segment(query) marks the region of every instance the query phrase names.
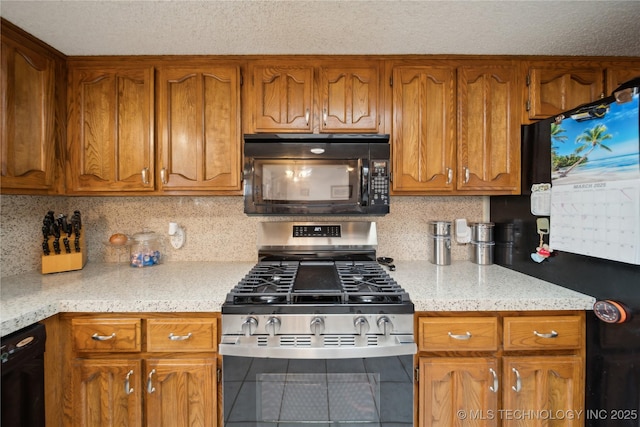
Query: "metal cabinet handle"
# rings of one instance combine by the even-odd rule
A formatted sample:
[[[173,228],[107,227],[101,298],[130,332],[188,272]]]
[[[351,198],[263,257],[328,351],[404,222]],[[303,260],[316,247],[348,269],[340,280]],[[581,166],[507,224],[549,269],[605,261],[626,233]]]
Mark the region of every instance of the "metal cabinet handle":
[[[453,169],[451,168],[446,168],[447,174],[447,179],[446,184],[451,184],[453,179]]]
[[[149,183],[149,168],[143,168],[141,172],[142,179],[142,183],[146,185],[150,184]]]
[[[327,121],[328,115],[326,107],[323,111],[323,122],[325,126],[327,125]]]
[[[168,183],[166,171],[166,168],[162,168],[160,172],[161,180],[162,184],[166,184]]]
[[[309,125],[310,113],[309,109],[307,107],[305,114],[306,125]]]
[[[471,333],[467,331],[466,334],[453,334],[450,332],[448,332],[448,336],[453,339],[460,340],[468,340],[472,338],[472,334]]]
[[[116,333],[115,332],[110,335],[106,336],[102,335],[98,335],[97,333],[94,333],[91,338],[94,340],[99,341],[105,341],[113,339],[116,337]]]
[[[512,368],[512,372],[516,375],[516,382],[515,386],[512,386],[512,390],[513,390],[516,392],[520,392],[522,388],[522,384],[521,379],[519,372],[516,368]]]
[[[540,333],[534,330],[533,332],[535,336],[542,338],[554,338],[558,337],[559,333],[552,329],[550,333]]]
[[[186,335],[181,335],[183,336],[177,335],[173,335],[175,334],[171,333],[168,335],[168,339],[172,341],[183,341],[188,339],[191,338],[192,334],[193,333],[189,333]]]
[[[149,373],[147,383],[147,391],[149,394],[154,393],[156,389],[153,386],[153,381],[152,377],[156,372],[156,370],[154,369]]]
[[[465,184],[469,182],[470,176],[470,172],[468,167],[465,167],[463,168],[465,177],[464,180],[464,182]]]
[[[132,370],[130,370],[127,374],[126,376],[124,385],[125,389],[125,394],[127,395],[131,395],[129,394],[133,393],[134,389],[130,387],[130,376],[133,375],[134,371]]]
[[[499,389],[499,383],[497,373],[491,367],[489,370],[492,375],[493,379],[493,385],[489,387],[490,391],[494,393],[497,393]]]

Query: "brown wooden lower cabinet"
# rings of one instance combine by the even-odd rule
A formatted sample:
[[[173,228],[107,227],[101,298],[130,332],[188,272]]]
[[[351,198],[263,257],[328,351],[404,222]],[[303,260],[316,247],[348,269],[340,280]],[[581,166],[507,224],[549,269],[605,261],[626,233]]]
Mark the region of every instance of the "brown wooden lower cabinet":
[[[548,426],[571,427],[584,426],[585,312],[499,312],[495,313],[417,313],[417,341],[419,348],[417,359],[417,419],[419,427],[450,427],[467,426],[490,427],[531,427]],[[493,336],[499,337],[496,345],[486,345]],[[487,329],[487,325],[493,325],[493,330]]]
[[[502,393],[503,401],[503,410],[500,414],[503,426],[533,426],[549,424],[567,426],[583,425],[584,421],[577,418],[584,406],[583,362],[579,356],[517,356],[515,357],[503,357]]]
[[[167,427],[180,426],[215,426],[217,417],[216,404],[216,358],[204,358],[202,359],[151,359],[146,362],[145,377],[147,382],[146,391],[146,412],[147,426]]]
[[[63,350],[68,356],[64,369],[69,375],[63,375],[64,399],[69,409],[64,411],[64,427],[164,427],[187,426],[216,427],[219,422],[219,408],[217,375],[218,365],[217,345],[219,316],[186,314],[128,314],[62,314],[61,327],[67,338]]]
[[[485,426],[496,426],[496,418],[489,416],[493,413],[497,413],[498,405],[497,391],[492,389],[494,381],[491,372],[497,375],[498,363],[496,358],[478,357],[420,357],[419,362],[420,375],[419,380],[420,387],[419,416],[419,426],[441,427],[462,425]]]
[[[170,427],[190,424],[190,420],[198,420],[197,425],[208,426],[216,426],[216,358],[204,358],[202,359],[151,359],[143,361],[134,359],[78,359],[74,361],[72,376],[73,402],[73,426],[147,426]],[[146,421],[143,425],[143,407]]]
[[[74,360],[72,374],[71,388],[73,392],[72,399],[73,405],[72,426],[114,426],[133,427],[142,425],[142,399],[141,360],[131,359],[79,359]]]
[[[423,312],[416,314],[417,369],[416,422],[419,427],[447,427],[468,426],[493,427],[584,426],[585,326],[585,313],[581,311],[561,312],[467,312],[463,313]],[[215,426],[221,423],[221,403],[217,372],[220,364],[217,352],[219,315],[179,314],[62,314],[57,332],[61,342],[62,362],[63,427],[121,426],[126,427],[165,427],[182,425]],[[163,339],[172,347],[169,352]]]

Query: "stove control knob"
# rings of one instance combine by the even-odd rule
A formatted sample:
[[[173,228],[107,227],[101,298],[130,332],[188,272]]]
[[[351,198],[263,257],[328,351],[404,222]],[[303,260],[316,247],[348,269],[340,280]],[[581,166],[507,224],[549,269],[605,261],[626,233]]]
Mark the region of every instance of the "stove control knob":
[[[381,316],[377,321],[377,325],[379,329],[384,335],[384,336],[388,336],[392,333],[393,325],[390,319],[386,316]]]
[[[246,336],[250,336],[256,331],[258,324],[258,320],[254,317],[247,317],[241,325],[243,334]]]
[[[354,322],[354,324],[356,331],[360,336],[364,336],[369,331],[370,327],[368,322],[366,318],[361,316],[362,317],[357,317]]]
[[[322,335],[324,332],[325,328],[325,324],[324,320],[320,317],[315,317],[311,320],[310,324],[310,328],[312,333],[316,336]]]
[[[266,321],[265,328],[267,332],[268,332],[270,336],[275,336],[278,332],[280,329],[281,324],[281,320],[279,318],[275,317],[271,317]]]

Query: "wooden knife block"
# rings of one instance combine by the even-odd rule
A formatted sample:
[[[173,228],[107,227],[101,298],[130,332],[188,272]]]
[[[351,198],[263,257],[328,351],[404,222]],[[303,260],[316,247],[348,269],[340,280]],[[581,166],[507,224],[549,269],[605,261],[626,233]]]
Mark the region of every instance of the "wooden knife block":
[[[79,270],[83,268],[87,260],[87,250],[84,237],[84,233],[82,233],[80,237],[80,252],[75,252],[74,238],[70,240],[71,253],[66,253],[65,250],[62,237],[60,240],[60,245],[61,253],[56,255],[53,251],[53,245],[54,237],[50,236],[48,242],[51,253],[48,255],[42,255],[42,274],[54,273],[68,271]]]

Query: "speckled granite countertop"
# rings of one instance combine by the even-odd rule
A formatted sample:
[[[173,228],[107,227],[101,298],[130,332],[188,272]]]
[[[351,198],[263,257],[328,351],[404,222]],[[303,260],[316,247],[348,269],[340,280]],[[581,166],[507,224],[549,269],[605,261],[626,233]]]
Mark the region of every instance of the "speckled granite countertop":
[[[2,278],[0,297],[0,335],[4,335],[60,312],[218,312],[228,292],[249,270],[255,262],[172,262],[149,268],[136,269],[124,264],[89,262],[83,270],[56,274],[42,275],[37,272]],[[482,267],[466,261],[453,262],[451,266],[435,266],[426,261],[399,261],[395,272],[391,273],[398,283],[408,291],[417,311],[568,310],[580,310],[591,309],[594,298],[494,265]]]

